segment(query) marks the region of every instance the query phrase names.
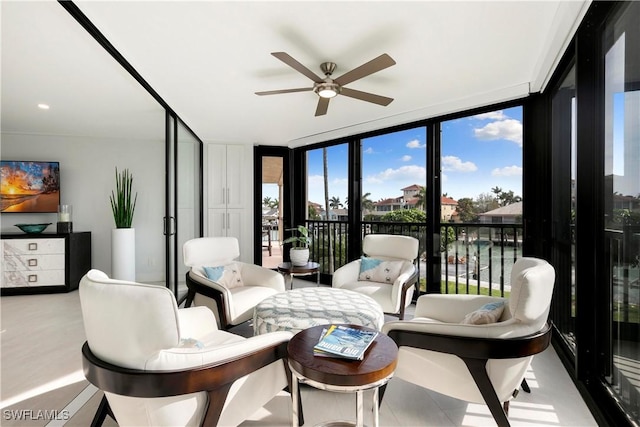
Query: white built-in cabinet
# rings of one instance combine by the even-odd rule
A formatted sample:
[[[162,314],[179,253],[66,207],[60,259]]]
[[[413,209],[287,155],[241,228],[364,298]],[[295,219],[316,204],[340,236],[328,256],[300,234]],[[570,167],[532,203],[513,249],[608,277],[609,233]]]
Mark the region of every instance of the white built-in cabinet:
[[[207,165],[206,169],[207,183],[207,225],[206,236],[232,236],[238,239],[241,253],[240,260],[247,262],[252,262],[251,258],[253,253],[252,243],[252,209],[253,157],[252,146],[237,145],[207,144]]]

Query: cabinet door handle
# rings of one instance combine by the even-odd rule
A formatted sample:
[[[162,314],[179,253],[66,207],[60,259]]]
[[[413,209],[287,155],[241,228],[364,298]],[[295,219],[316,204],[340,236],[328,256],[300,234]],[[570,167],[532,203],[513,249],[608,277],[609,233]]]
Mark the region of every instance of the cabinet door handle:
[[[227,193],[227,203],[230,203],[230,190],[228,186],[226,191]]]
[[[28,280],[28,282],[33,283],[38,281],[38,277],[37,274],[31,274],[27,276]]]
[[[232,228],[230,226],[230,213],[227,213],[227,229],[228,229]]]
[[[38,260],[36,259],[28,259],[28,266],[30,267],[34,267],[38,266]]]
[[[226,192],[224,186],[222,189],[222,204],[226,204]]]
[[[28,244],[28,250],[37,250],[38,248],[38,244],[35,242],[33,242]]]

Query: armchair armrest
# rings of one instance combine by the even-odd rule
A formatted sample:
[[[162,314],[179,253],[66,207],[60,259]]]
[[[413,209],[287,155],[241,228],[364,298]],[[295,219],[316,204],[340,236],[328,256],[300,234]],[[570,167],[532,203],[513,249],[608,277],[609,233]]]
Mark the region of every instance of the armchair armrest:
[[[144,371],[124,368],[110,364],[101,360],[94,355],[85,341],[82,350],[83,358],[82,362],[85,376],[90,382],[103,391],[127,396],[148,398],[174,396],[204,391],[208,393],[208,405],[202,425],[217,425],[229,391],[235,381],[272,363],[286,358],[287,338],[284,342],[278,341],[246,354],[242,357],[223,360],[193,369],[166,371]],[[288,364],[283,364],[289,378]]]
[[[162,371],[191,369],[246,357],[264,348],[288,342],[293,334],[289,332],[275,332],[249,338],[243,338],[225,331],[214,332],[222,335],[224,340],[214,344],[206,344],[207,337],[204,337],[205,347],[174,347],[161,350],[147,359],[145,366],[150,370],[157,370]],[[224,339],[225,334],[230,339]]]
[[[206,288],[210,288],[214,291],[223,295],[228,296],[229,294],[229,290],[215,281],[213,281],[191,269],[187,274],[187,278],[199,285],[197,291],[197,292],[210,297],[214,298],[211,291],[207,291]]]
[[[419,297],[416,304],[416,308],[414,318],[428,318],[447,323],[458,323],[462,321],[466,315],[478,309],[485,304],[498,301],[506,301],[504,298],[479,295],[455,294],[427,294]]]
[[[207,307],[191,307],[191,308],[178,309],[178,323],[181,338],[193,338],[197,339],[218,329],[215,316],[211,310]]]
[[[396,328],[400,325],[392,325],[390,324],[411,323],[420,323],[418,322],[390,322],[383,326],[383,332],[393,339],[399,347],[404,346],[445,353],[453,354],[463,359],[467,358],[474,359],[506,359],[530,356],[541,352],[548,347],[551,337],[551,327],[547,322],[542,330],[522,336],[510,338],[498,338],[464,335],[451,335],[436,328],[429,331],[430,328]],[[484,325],[457,325],[461,326],[486,326]],[[432,326],[441,326],[436,324],[428,324]]]
[[[360,269],[360,265],[361,261],[359,259],[348,263],[334,271],[332,279],[332,287],[339,288],[343,286],[344,284],[356,281],[358,280]]]
[[[242,270],[241,273],[243,282],[245,286],[259,286],[268,287],[280,292],[285,292],[285,286],[283,275],[273,270],[257,265],[248,263],[238,262],[241,266]]]

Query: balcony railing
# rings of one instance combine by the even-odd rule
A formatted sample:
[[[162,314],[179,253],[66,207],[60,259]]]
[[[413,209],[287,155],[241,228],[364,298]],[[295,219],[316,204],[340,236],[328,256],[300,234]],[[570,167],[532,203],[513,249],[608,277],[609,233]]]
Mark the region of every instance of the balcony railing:
[[[509,278],[513,264],[522,254],[522,224],[513,224],[442,223],[440,231],[440,247],[441,293],[508,295],[510,291]],[[330,275],[337,269],[348,262],[347,256],[348,238],[348,223],[338,221],[307,220],[306,224],[313,238],[310,253],[311,258],[321,264],[321,273]],[[377,222],[362,222],[361,236],[368,234],[391,234],[412,236],[419,240],[419,255],[417,264],[421,294],[426,291],[426,279],[429,266],[427,260],[432,259],[428,250],[426,242],[427,226],[423,223]]]

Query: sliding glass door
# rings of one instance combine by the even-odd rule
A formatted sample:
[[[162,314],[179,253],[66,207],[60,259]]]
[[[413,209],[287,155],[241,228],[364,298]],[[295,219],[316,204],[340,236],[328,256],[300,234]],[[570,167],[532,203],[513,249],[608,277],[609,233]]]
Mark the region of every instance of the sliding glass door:
[[[202,236],[202,144],[186,125],[174,116],[167,114],[166,177],[166,214],[164,220],[164,233],[166,241],[166,286],[173,291],[179,302],[186,292],[185,277],[187,270],[182,257],[182,245],[188,240]]]

